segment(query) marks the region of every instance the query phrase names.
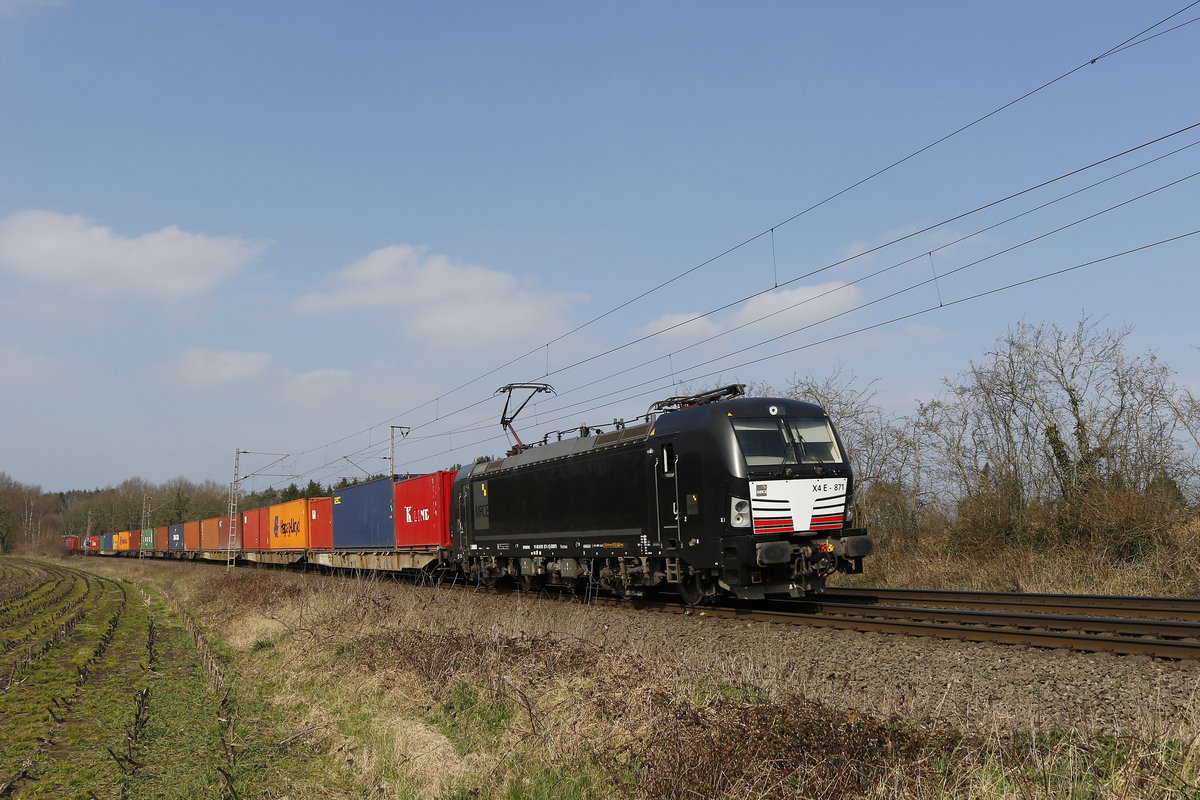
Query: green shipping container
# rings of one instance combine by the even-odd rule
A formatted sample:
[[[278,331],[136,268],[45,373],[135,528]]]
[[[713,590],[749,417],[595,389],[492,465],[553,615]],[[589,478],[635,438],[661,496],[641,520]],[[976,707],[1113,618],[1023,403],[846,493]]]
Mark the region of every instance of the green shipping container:
[[[146,551],[151,551],[155,550],[155,530],[152,528],[141,530],[141,550]]]

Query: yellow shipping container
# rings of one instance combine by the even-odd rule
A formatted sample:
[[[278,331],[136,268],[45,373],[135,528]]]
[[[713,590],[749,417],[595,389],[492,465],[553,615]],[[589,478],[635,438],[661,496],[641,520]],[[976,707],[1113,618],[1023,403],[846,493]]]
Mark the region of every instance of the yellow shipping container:
[[[270,506],[268,513],[268,540],[270,549],[286,549],[290,550],[305,549],[309,547],[309,512],[307,499],[300,499],[291,502]]]
[[[116,534],[115,550],[130,550],[131,548],[130,543],[131,531],[123,531]]]

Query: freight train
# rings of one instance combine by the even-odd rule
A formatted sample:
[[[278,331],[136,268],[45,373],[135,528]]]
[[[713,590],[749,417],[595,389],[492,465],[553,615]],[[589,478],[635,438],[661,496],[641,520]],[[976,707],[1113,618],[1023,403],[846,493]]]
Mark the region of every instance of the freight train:
[[[550,583],[583,591],[596,586],[623,597],[668,589],[694,605],[721,594],[751,600],[783,595],[797,598],[820,591],[829,574],[861,572],[863,559],[873,551],[869,534],[851,525],[852,472],[833,424],[820,406],[791,399],[745,397],[737,384],[701,394],[663,400],[632,425],[617,420],[608,432],[586,427],[534,447],[519,443],[503,458],[407,479],[392,477],[351,486],[325,498],[304,499],[198,522],[73,539],[67,546],[97,554],[313,565],[336,568],[423,572],[437,577],[489,584],[510,582],[532,591]]]

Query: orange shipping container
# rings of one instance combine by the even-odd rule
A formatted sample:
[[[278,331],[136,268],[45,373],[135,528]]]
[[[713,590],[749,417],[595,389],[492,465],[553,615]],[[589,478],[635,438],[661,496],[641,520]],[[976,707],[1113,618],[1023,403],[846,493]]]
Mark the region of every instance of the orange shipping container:
[[[194,551],[200,549],[200,528],[201,524],[198,520],[184,523],[184,549]]]
[[[291,502],[270,506],[268,514],[269,549],[307,549],[309,542],[309,517],[308,500],[300,499]]]
[[[221,535],[223,518],[219,517],[217,518],[205,519],[200,522],[200,550],[209,551],[220,549],[222,545]]]
[[[119,551],[122,550],[130,550],[130,531],[121,531],[123,532],[118,532],[115,538],[115,549]]]
[[[155,527],[155,551],[167,551],[169,544],[169,526]]]
[[[309,499],[309,517],[310,521],[309,538],[309,548],[314,549],[333,549],[332,510],[332,497],[323,497]]]
[[[228,515],[201,521],[201,549],[206,551],[227,550],[231,548],[235,550],[241,550],[239,528],[235,528],[231,543],[229,520]]]

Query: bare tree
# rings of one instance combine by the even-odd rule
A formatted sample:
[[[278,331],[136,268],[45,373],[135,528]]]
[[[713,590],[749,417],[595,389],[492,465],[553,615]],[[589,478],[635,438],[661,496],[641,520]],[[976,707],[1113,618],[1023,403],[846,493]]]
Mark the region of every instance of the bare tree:
[[[995,534],[1011,534],[1046,528],[1045,511],[1052,507],[1056,534],[1107,535],[1119,545],[1178,515],[1184,503],[1196,500],[1195,430],[1181,410],[1194,407],[1195,401],[1153,354],[1130,355],[1125,348],[1130,329],[1101,330],[1096,322],[1085,317],[1072,329],[1021,322],[1007,331],[983,360],[946,384],[946,396],[921,406],[912,422],[942,493],[957,503],[957,513]]]

